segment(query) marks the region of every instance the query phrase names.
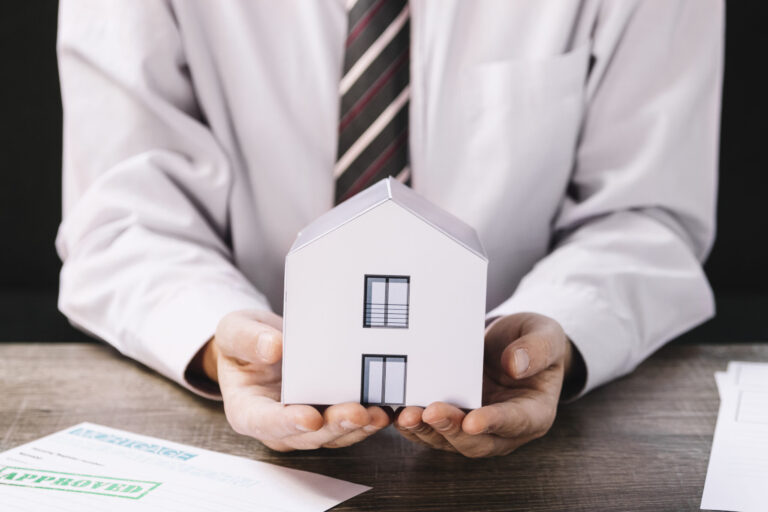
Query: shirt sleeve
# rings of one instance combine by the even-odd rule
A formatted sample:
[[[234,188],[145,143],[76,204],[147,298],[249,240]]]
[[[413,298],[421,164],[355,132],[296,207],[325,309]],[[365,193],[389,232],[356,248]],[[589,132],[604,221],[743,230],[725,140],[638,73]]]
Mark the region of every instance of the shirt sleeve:
[[[219,320],[228,312],[248,308],[270,309],[266,299],[235,267],[228,243],[228,202],[234,178],[226,155],[204,122],[196,100],[173,13],[165,2],[124,2],[119,0],[63,1],[60,6],[58,50],[64,114],[64,213],[55,245],[63,261],[60,279],[59,309],[76,325],[113,345],[120,351],[202,395],[213,396],[185,381],[184,372],[191,359],[212,335]]]
[[[588,373],[583,393],[633,370],[639,363],[666,342],[714,314],[713,296],[701,266],[714,239],[724,14],[721,0],[666,0],[662,2],[604,2],[593,34],[591,70],[586,85],[585,117],[571,182],[561,209],[554,222],[554,248],[523,279],[513,296],[489,313],[489,317],[525,311],[539,312],[557,320],[582,354]]]

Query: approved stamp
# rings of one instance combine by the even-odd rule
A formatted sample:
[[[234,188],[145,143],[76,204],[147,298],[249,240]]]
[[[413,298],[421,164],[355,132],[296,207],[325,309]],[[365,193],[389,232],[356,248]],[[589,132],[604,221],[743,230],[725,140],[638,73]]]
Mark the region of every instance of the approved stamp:
[[[133,499],[140,499],[153,490],[160,486],[160,482],[147,481],[91,475],[68,473],[28,468],[5,466],[0,469],[0,485],[6,485],[73,492]]]

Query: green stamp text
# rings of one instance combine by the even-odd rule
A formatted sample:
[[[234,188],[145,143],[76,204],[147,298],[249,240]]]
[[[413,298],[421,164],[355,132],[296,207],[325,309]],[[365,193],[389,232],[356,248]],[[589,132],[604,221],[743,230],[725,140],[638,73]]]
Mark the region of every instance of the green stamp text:
[[[6,466],[0,469],[0,485],[7,485],[72,492],[118,497],[132,499],[139,499],[162,484],[157,482],[60,472],[27,468]]]

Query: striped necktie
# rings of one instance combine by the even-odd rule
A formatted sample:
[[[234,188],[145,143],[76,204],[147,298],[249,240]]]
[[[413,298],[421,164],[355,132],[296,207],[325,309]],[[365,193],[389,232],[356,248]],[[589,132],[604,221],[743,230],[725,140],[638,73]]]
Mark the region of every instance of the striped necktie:
[[[391,175],[410,185],[410,174],[408,156],[408,117],[410,68],[410,36],[409,9],[407,0],[347,0],[348,24],[343,73],[340,88],[341,101],[337,161],[334,171],[336,204],[354,195],[376,181]]]

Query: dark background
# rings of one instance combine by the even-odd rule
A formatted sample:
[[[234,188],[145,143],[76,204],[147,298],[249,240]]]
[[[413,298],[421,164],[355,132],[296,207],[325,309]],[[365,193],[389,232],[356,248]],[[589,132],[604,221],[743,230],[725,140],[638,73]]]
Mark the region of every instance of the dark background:
[[[4,2],[0,10],[0,63],[4,72],[0,84],[0,312],[0,341],[73,341],[87,338],[72,328],[56,309],[57,282],[60,265],[53,243],[60,218],[61,112],[55,48],[57,6],[55,0]],[[717,241],[705,268],[717,295],[718,316],[685,336],[682,341],[730,341],[768,339],[768,323],[762,320],[768,313],[768,273],[764,270],[768,257],[768,212],[762,208],[766,192],[765,126],[767,114],[768,74],[764,71],[768,38],[762,2],[727,2],[727,31],[720,168],[721,173]]]

